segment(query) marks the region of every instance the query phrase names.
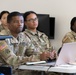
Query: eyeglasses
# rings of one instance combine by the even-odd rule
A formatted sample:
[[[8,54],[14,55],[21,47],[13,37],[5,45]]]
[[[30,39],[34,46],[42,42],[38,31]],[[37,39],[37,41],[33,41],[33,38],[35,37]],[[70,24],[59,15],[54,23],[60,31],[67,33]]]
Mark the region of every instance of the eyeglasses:
[[[31,22],[38,21],[38,18],[34,18],[36,19],[31,19],[25,21]]]

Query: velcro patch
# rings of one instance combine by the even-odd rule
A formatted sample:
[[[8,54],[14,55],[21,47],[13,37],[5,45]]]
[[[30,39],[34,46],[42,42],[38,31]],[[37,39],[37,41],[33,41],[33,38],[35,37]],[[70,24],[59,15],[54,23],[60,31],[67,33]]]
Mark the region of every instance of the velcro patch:
[[[5,41],[0,41],[0,50],[4,50],[4,47],[5,49],[7,45]]]

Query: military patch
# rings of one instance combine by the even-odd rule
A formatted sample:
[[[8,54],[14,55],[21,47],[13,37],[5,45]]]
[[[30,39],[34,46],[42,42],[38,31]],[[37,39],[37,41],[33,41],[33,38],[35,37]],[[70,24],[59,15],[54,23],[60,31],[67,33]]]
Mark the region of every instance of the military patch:
[[[11,57],[11,52],[8,48],[4,48],[3,51],[2,49],[0,53],[1,55],[2,56],[6,59],[10,57]]]
[[[5,49],[5,53],[8,54],[10,53],[10,50],[9,49]]]
[[[7,45],[4,41],[0,41],[0,50],[4,50],[4,49]]]

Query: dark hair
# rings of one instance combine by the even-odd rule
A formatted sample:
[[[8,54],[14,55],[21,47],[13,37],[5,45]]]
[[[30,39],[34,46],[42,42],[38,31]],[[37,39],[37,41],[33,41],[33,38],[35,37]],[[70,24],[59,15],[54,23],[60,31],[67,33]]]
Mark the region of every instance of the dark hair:
[[[37,14],[33,11],[29,11],[25,12],[23,16],[24,16],[24,21],[26,21],[28,15],[32,13],[36,15],[37,17]]]
[[[9,14],[9,11],[2,11],[0,14],[0,20],[4,14],[7,13]]]
[[[70,27],[71,30],[74,31],[73,26],[76,21],[76,17],[73,17],[70,23],[71,26]]]
[[[58,56],[60,52],[62,48],[62,47],[60,47],[57,53]]]
[[[10,23],[12,19],[12,17],[17,16],[23,16],[20,12],[14,11],[15,12],[11,12],[7,17],[7,22]]]

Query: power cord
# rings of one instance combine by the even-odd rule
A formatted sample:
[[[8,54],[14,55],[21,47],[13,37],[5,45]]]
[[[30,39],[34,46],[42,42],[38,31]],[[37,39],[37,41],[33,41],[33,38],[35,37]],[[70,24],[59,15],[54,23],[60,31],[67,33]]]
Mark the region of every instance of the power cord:
[[[48,69],[47,68],[47,73],[51,67],[54,67],[54,65],[50,65]]]

